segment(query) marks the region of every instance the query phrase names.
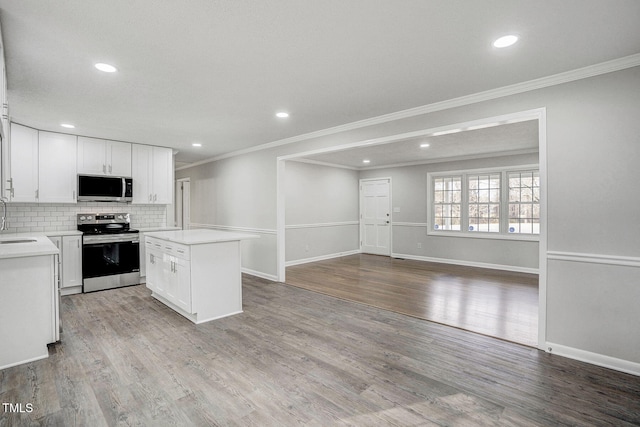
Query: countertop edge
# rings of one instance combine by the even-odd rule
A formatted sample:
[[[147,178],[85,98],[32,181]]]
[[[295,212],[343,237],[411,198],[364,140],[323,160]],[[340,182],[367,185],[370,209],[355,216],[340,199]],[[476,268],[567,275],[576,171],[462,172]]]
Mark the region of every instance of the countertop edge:
[[[259,235],[244,233],[221,231],[217,231],[206,229],[193,229],[191,230],[162,231],[145,233],[145,237],[151,237],[175,243],[186,245],[198,245],[254,239],[260,238]],[[183,233],[194,235],[195,236],[189,237],[181,236],[175,234],[185,234]],[[200,232],[201,237],[197,236]]]

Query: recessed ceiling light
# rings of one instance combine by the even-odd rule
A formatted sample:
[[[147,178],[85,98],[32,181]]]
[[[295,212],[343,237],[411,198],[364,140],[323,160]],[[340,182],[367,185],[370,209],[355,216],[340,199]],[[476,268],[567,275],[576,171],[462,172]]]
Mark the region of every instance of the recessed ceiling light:
[[[59,125],[62,127],[72,129],[76,127],[73,124],[63,123]]]
[[[370,160],[368,159],[364,159],[362,162],[365,164],[369,164],[370,162]]]
[[[195,147],[200,147],[203,145],[200,143],[193,143],[192,146]]]
[[[514,35],[507,35],[497,39],[493,42],[493,46],[497,48],[504,48],[510,46],[514,44],[518,41],[518,36]]]
[[[117,68],[114,66],[109,64],[103,63],[96,63],[95,66],[95,68],[101,71],[109,73],[112,73],[117,71]]]
[[[421,149],[422,148],[426,148],[430,146],[430,144],[428,143],[422,143],[424,144],[420,144]]]
[[[278,118],[287,118],[289,117],[289,113],[285,112],[277,112],[276,115]]]

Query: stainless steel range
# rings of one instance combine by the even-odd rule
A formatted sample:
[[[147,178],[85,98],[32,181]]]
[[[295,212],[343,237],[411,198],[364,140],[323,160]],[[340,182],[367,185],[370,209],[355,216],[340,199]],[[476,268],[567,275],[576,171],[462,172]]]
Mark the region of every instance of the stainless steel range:
[[[126,213],[86,213],[77,215],[77,229],[83,232],[82,266],[83,282],[83,292],[90,292],[132,285],[140,283],[139,232],[130,228],[130,215]]]

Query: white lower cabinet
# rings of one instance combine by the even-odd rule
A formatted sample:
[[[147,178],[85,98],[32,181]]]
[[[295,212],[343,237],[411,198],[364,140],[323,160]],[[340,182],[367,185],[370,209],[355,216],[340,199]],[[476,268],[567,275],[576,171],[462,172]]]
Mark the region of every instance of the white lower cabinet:
[[[145,233],[146,286],[152,291],[152,296],[196,324],[235,314],[242,313],[242,293],[240,239],[245,239],[247,235],[236,233],[214,232],[209,240],[207,230],[204,231],[205,240],[197,238],[203,234],[203,230],[174,231]],[[159,238],[153,236],[177,236],[180,240]],[[189,237],[196,236],[195,240]]]
[[[64,236],[49,236],[49,239],[57,246],[60,251],[59,260],[60,283],[61,295],[67,295],[81,293],[83,284],[82,277],[82,235],[66,235]]]
[[[191,294],[190,265],[189,260],[185,258],[185,252],[178,254],[175,250],[173,245],[168,245],[154,239],[145,239],[146,255],[145,263],[146,265],[146,286],[158,295],[164,298],[171,303],[188,313],[192,313]]]
[[[182,259],[175,256],[165,254],[163,257],[163,270],[165,274],[166,284],[165,294],[167,299],[188,313],[192,313],[191,295],[190,264],[188,260]]]

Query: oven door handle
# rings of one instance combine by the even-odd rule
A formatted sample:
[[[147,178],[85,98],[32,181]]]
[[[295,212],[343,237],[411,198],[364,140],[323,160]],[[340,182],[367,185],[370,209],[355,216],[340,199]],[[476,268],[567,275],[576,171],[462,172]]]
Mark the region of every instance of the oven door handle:
[[[139,243],[139,236],[123,236],[103,235],[99,236],[93,235],[83,235],[83,244],[86,245],[94,244],[115,243],[122,243],[126,242],[135,243]]]

